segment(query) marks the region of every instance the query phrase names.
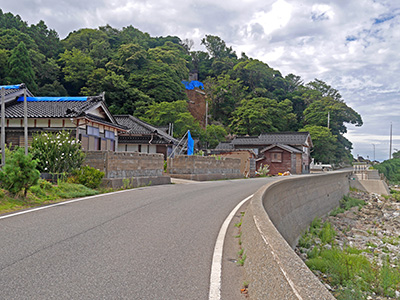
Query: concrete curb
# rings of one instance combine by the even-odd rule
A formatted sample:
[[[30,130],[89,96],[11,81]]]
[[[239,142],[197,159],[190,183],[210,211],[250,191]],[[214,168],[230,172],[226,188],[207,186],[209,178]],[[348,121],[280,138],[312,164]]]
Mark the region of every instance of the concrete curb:
[[[306,229],[315,217],[320,217],[339,205],[340,198],[349,191],[349,177],[352,172],[330,172],[316,175],[304,175],[296,177],[289,177],[269,184],[258,190],[251,200],[242,223],[242,244],[247,257],[245,263],[246,279],[249,283],[249,294],[251,299],[335,299],[320,281],[314,275],[292,249],[296,244],[299,237]]]

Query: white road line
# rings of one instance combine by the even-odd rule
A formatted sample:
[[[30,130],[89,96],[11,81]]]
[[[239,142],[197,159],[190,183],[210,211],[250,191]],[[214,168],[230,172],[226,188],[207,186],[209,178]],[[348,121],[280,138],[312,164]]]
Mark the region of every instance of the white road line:
[[[209,300],[221,300],[221,283],[222,263],[223,247],[226,234],[229,225],[234,216],[241,206],[254,195],[250,195],[250,196],[240,202],[231,212],[225,220],[221,227],[216,241],[212,262],[210,279]]]
[[[128,192],[134,190],[139,190],[142,188],[134,188],[136,189],[132,189],[119,191],[103,194],[95,195],[82,198],[75,199],[57,203],[55,204],[39,207],[32,209],[27,210],[14,213],[2,216],[0,216],[0,220],[3,219],[12,217],[37,211],[50,208],[57,206],[63,205],[76,202],[92,199],[94,198],[106,196],[121,193]]]

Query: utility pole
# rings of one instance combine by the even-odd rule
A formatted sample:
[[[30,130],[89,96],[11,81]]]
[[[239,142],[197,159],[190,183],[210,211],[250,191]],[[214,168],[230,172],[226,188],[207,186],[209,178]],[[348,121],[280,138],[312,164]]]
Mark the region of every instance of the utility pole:
[[[373,159],[375,162],[375,144],[371,144],[373,145]]]
[[[1,146],[2,156],[1,165],[4,166],[5,164],[5,90],[4,86],[1,90]]]
[[[392,157],[392,122],[390,125],[390,144],[389,155],[389,159],[393,158]]]
[[[329,130],[330,126],[330,113],[328,110],[328,118],[327,127]]]
[[[27,108],[27,102],[26,87],[24,90],[24,135],[25,151],[25,155],[28,155],[28,127]]]

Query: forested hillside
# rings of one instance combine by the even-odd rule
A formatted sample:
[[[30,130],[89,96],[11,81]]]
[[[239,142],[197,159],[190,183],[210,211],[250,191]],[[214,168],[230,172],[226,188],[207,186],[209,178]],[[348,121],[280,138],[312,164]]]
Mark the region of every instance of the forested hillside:
[[[335,163],[351,160],[351,143],[343,135],[346,131],[345,122],[362,126],[361,116],[344,102],[339,92],[324,82],[316,79],[305,84],[300,77],[292,74],[285,76],[265,63],[248,57],[243,53],[239,56],[218,36],[206,35],[202,41],[207,51],[190,51],[194,43],[190,40],[182,40],[176,36],[153,37],[131,26],[119,30],[108,25],[94,29],[82,29],[70,33],[64,40],[60,40],[56,31],[49,29],[43,21],[35,25],[29,25],[18,16],[0,11],[0,85],[25,83],[36,96],[97,95],[104,91],[111,112],[117,114],[132,114],[155,125],[164,125],[174,121],[176,136],[181,135],[188,129],[206,145],[213,147],[228,134],[257,135],[263,132],[292,131],[310,131],[314,144],[313,156],[317,161]],[[207,132],[202,129],[188,111],[182,80],[187,80],[189,71],[198,71],[199,80],[204,83],[211,110]],[[327,128],[328,112],[330,113],[330,129]]]

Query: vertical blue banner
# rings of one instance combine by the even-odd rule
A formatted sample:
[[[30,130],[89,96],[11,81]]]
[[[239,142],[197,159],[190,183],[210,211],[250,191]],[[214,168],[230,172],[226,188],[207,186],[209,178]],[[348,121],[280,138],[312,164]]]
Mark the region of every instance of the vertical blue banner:
[[[188,133],[187,148],[187,155],[193,155],[194,147],[194,142],[193,138],[192,138],[189,130],[188,129]]]

